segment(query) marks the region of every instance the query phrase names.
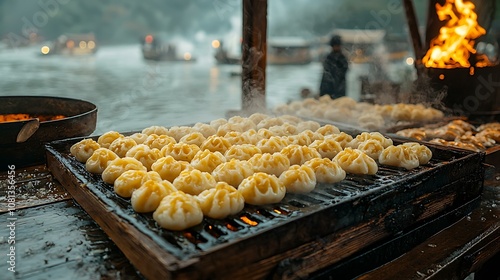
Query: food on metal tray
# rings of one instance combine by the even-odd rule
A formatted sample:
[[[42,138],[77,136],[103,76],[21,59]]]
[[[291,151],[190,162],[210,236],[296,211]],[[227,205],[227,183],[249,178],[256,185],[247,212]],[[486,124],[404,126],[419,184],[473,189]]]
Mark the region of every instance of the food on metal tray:
[[[373,139],[369,139],[367,140],[362,142],[357,146],[357,150],[358,149],[366,154],[375,160],[377,160],[384,149],[384,147],[381,143],[380,141]]]
[[[160,204],[153,214],[153,219],[163,228],[170,230],[175,230],[177,231],[186,229],[201,223],[203,219],[203,213],[199,204],[196,198],[188,194],[186,194],[181,191],[176,191],[166,196],[161,200]]]
[[[236,116],[229,119],[217,119],[208,124],[198,123],[191,127],[183,126],[167,128],[160,126],[151,126],[129,136],[113,131],[104,134],[96,141],[89,139],[74,144],[69,151],[80,161],[85,160],[87,171],[100,174],[104,182],[112,185],[116,194],[126,199],[130,198],[131,208],[140,213],[154,212],[153,216],[160,227],[172,230],[182,230],[200,223],[203,216],[219,219],[236,214],[242,210],[245,204],[261,205],[280,202],[287,193],[305,193],[313,191],[319,183],[336,183],[345,179],[346,173],[372,175],[378,172],[377,159],[382,164],[401,166],[409,169],[428,162],[433,155],[427,147],[417,143],[407,143],[394,147],[392,140],[377,132],[365,132],[352,136],[339,130],[335,125],[321,125],[314,121],[303,121],[294,116],[288,115],[277,117],[257,113],[248,118]],[[351,102],[347,97],[334,102],[343,105],[346,110],[356,109],[365,110],[372,105]],[[448,127],[454,130],[472,132],[465,124],[457,122]],[[485,128],[483,139],[491,135],[490,128]],[[416,161],[408,163],[407,154],[411,154]],[[310,101],[307,106],[314,106],[322,102]],[[392,110],[386,109],[383,114],[392,114]]]
[[[257,146],[250,144],[244,144],[240,145],[234,145],[229,148],[224,155],[227,160],[235,159],[244,160],[249,160],[253,155],[257,154],[261,154],[262,152]]]
[[[203,172],[195,169],[189,170],[182,171],[176,179],[174,179],[173,184],[177,189],[185,193],[193,195],[197,195],[203,191],[211,188],[215,187],[216,183],[215,179],[211,174],[207,172]]]
[[[410,146],[400,145],[395,146],[389,146],[383,150],[379,157],[379,161],[381,164],[398,167],[402,167],[408,170],[415,168],[419,166],[419,159],[416,152]]]
[[[151,169],[159,174],[162,179],[172,182],[177,178],[182,171],[188,170],[193,170],[193,168],[188,162],[175,160],[172,156],[166,156],[160,158],[154,163],[151,165]]]
[[[200,151],[200,147],[197,147],[199,146],[193,144],[177,143],[175,144],[171,143],[164,146],[161,150],[161,154],[164,156],[171,156],[175,159],[179,161],[184,161],[191,162],[195,155]]]
[[[95,150],[99,149],[100,145],[94,140],[89,138],[90,139],[84,139],[74,144],[70,147],[70,153],[74,156],[75,156],[77,160],[81,162],[85,162],[91,157]]]
[[[321,156],[319,152],[315,149],[307,146],[303,146],[295,144],[292,144],[282,149],[281,153],[287,157],[288,157],[289,161],[290,161],[290,165],[301,165],[305,163],[307,161],[314,158],[321,158]]]
[[[120,196],[126,198],[130,198],[133,191],[141,187],[143,179],[147,172],[143,170],[128,170],[121,174],[115,181],[113,187],[114,191]]]
[[[320,140],[316,140],[308,146],[318,151],[322,158],[326,158],[333,159],[339,152],[343,150],[342,146],[336,141],[331,138],[327,138]]]
[[[231,159],[230,161],[222,163],[215,168],[212,173],[213,176],[217,182],[225,182],[232,186],[237,188],[242,181],[246,178],[250,176],[254,173],[253,169],[250,163],[246,161],[243,161],[235,159]]]
[[[120,132],[112,131],[108,131],[100,136],[97,141],[102,148],[109,148],[112,142],[118,138],[121,138],[125,136],[119,133]]]
[[[307,193],[312,191],[316,186],[317,181],[316,177],[315,172],[311,166],[305,165],[292,165],[288,170],[284,172],[280,175],[279,179],[286,188],[286,191],[290,193]]]
[[[87,159],[85,166],[86,166],[86,170],[92,173],[101,174],[108,166],[110,162],[118,158],[119,158],[115,153],[110,150],[106,148],[98,148],[98,149],[94,151],[92,155]]]
[[[324,183],[336,183],[341,181],[345,179],[346,173],[340,166],[337,162],[332,160],[328,158],[314,158],[303,164],[309,166],[314,170],[316,177],[317,182]]]
[[[149,126],[151,127],[144,128],[141,132],[144,134],[149,135],[153,134],[158,135],[167,135],[168,133],[168,128],[167,128],[163,126]]]
[[[281,201],[285,196],[286,192],[286,188],[276,176],[271,174],[260,172],[258,172],[244,179],[240,185],[239,184],[238,190],[243,196],[246,203],[254,205],[260,205],[277,203]]]
[[[123,137],[121,137],[116,139],[110,144],[109,149],[119,156],[120,157],[125,157],[127,152],[133,147],[137,145],[137,143],[131,138]]]
[[[160,150],[159,150],[155,148],[151,148],[148,146],[144,144],[140,144],[133,147],[126,153],[126,157],[133,158],[134,158],[142,163],[147,170],[151,170],[151,165],[155,162],[161,157],[163,156]]]
[[[128,170],[147,170],[145,166],[138,160],[134,158],[130,157],[123,158],[117,158],[111,161],[109,161],[107,166],[104,170],[101,175],[103,181],[109,184],[114,184],[115,180],[123,173]]]
[[[222,219],[227,217],[227,216],[236,214],[241,211],[244,207],[245,201],[243,195],[234,187],[230,185],[225,182],[218,182],[214,188],[206,190],[199,194],[197,197],[200,207],[204,215],[205,216],[216,219]]]
[[[219,152],[211,152],[210,150],[206,149],[202,151],[198,151],[191,161],[190,165],[194,168],[204,172],[208,172],[211,173],[216,167],[225,162],[226,162],[226,157],[222,154]]]
[[[256,154],[249,159],[248,161],[252,167],[255,172],[263,172],[274,175],[278,177],[286,170],[290,167],[290,162],[289,158],[285,155],[278,152],[278,153],[269,154],[271,153]]]
[[[429,142],[446,146],[450,146],[475,151],[483,151],[500,143],[500,123],[496,122],[482,124],[477,127],[464,120],[458,119],[459,120],[454,120],[439,126],[427,126],[416,128],[410,128],[397,131],[396,134],[406,137]]]
[[[334,161],[338,162],[341,168],[345,170],[348,173],[355,174],[374,175],[378,170],[377,163],[373,159],[363,152],[357,149],[353,149],[348,147],[342,151],[335,156]]]
[[[148,180],[142,184],[141,187],[133,191],[131,197],[131,204],[134,211],[141,213],[146,213],[155,211],[164,197],[173,192],[176,192],[177,190],[171,183],[167,181]]]

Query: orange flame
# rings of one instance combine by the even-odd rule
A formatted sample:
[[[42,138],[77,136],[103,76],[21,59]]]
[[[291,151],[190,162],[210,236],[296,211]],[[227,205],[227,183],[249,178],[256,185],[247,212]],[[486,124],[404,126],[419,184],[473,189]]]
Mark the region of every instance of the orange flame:
[[[472,3],[461,0],[446,0],[445,5],[436,4],[436,10],[438,17],[441,21],[448,20],[444,26],[440,28],[439,35],[430,42],[430,47],[426,54],[422,60],[426,67],[443,68],[470,67],[469,57],[471,53],[475,55],[476,51],[474,48],[475,40],[486,33],[485,29],[478,24],[477,19],[477,15],[474,10],[476,6]]]

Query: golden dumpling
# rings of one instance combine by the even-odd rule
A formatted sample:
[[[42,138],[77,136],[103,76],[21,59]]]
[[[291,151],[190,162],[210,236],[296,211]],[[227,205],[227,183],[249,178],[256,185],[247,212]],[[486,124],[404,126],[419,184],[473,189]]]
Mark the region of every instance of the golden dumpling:
[[[186,135],[181,138],[179,142],[181,143],[188,144],[193,144],[197,146],[201,146],[201,145],[206,139],[206,137],[200,132],[193,132],[191,133]]]
[[[297,127],[298,131],[302,131],[309,130],[314,131],[318,130],[321,126],[318,122],[314,121],[302,121],[297,124]]]
[[[285,123],[283,124],[290,124],[295,126],[299,123],[303,121],[302,119],[296,116],[286,114],[278,117],[280,119]]]
[[[241,134],[244,139],[245,139],[245,143],[255,145],[262,139],[264,138],[255,130],[253,129],[249,129],[251,130],[246,131]]]
[[[263,120],[271,117],[267,115],[262,113],[254,113],[248,117],[254,124],[258,124],[259,123]]]
[[[245,202],[243,195],[234,187],[224,182],[218,182],[214,188],[206,190],[201,193],[197,196],[198,201],[204,216],[216,219],[222,219],[227,217],[238,213],[244,208]]]
[[[199,204],[196,198],[188,194],[186,194],[181,191],[177,191],[169,194],[163,198],[155,212],[153,214],[153,219],[164,229],[177,231],[184,230],[199,224],[203,221],[203,213]]]
[[[120,132],[113,131],[109,131],[99,136],[99,137],[97,141],[102,148],[109,148],[112,142],[118,138],[121,138],[125,136],[119,133]]]
[[[221,137],[226,135],[227,133],[232,132],[238,132],[240,133],[244,131],[244,129],[242,125],[237,123],[228,123],[230,122],[223,124],[218,127],[216,135]]]
[[[210,125],[205,123],[196,123],[193,127],[195,131],[193,132],[198,132],[200,133],[206,138],[212,135],[215,135],[216,133],[216,129]]]
[[[169,144],[162,148],[160,153],[164,156],[171,156],[175,159],[179,161],[184,161],[191,162],[195,155],[200,151],[199,147],[193,144],[190,144],[179,143],[175,144]]]
[[[210,126],[212,126],[215,130],[216,132],[218,128],[222,125],[227,123],[228,122],[227,120],[223,118],[218,118],[220,119],[213,120],[210,122]],[[214,135],[216,134],[215,132]]]
[[[415,168],[419,166],[419,160],[416,154],[412,151],[411,147],[402,145],[395,146],[390,146],[383,150],[379,157],[379,161],[381,164],[398,167],[402,167],[408,170]]]
[[[155,211],[159,205],[162,199],[169,194],[177,191],[175,187],[169,181],[164,181],[148,180],[141,185],[141,187],[136,190],[134,190],[131,196],[131,204],[134,211],[141,213],[146,213]]]
[[[289,169],[290,165],[290,161],[288,157],[281,153],[274,153],[272,154],[266,153],[262,154],[256,154],[251,158],[248,161],[252,167],[255,172],[262,172],[275,175],[277,177],[281,175],[281,173]]]
[[[220,136],[212,135],[214,136],[209,136],[203,143],[200,147],[201,151],[207,149],[213,152],[217,151],[223,154],[231,147],[231,143],[225,138],[221,136]]]
[[[134,158],[128,157],[123,158],[118,158],[113,160],[109,162],[107,167],[103,171],[101,176],[104,182],[111,184],[114,184],[115,180],[123,173],[128,170],[142,170],[146,171],[146,167],[138,160]]]
[[[160,157],[156,162],[151,165],[151,170],[157,172],[163,180],[166,180],[172,182],[177,178],[182,171],[187,170],[193,170],[193,168],[188,162],[175,160],[172,156]]]
[[[331,138],[327,138],[327,139],[320,140],[316,140],[308,146],[318,151],[322,158],[327,158],[331,159],[334,158],[337,154],[343,150],[342,146],[336,141]]]
[[[281,137],[277,136],[272,136],[269,138],[265,138],[260,140],[256,145],[256,147],[260,149],[262,153],[271,153],[279,152],[286,146],[287,146],[288,142],[282,139]]]
[[[234,159],[243,160],[249,160],[253,155],[257,154],[261,154],[262,152],[257,146],[250,144],[243,144],[241,145],[234,145],[229,148],[224,155],[227,161],[228,160]]]
[[[162,157],[161,151],[155,148],[151,148],[148,146],[144,144],[140,144],[133,147],[126,153],[126,157],[129,157],[134,158],[141,162],[147,170],[151,170],[151,166],[155,161],[161,157]]]
[[[126,137],[129,138],[133,139],[136,143],[137,144],[143,144],[146,140],[149,135],[148,134],[140,133],[135,133]]]
[[[167,135],[172,137],[177,141],[175,142],[179,142],[182,137],[196,131],[197,130],[192,127],[184,126],[174,126],[170,128],[167,134]]]
[[[336,126],[329,124],[322,126],[316,130],[316,132],[324,136],[334,134],[339,134],[340,132],[340,131]]]
[[[212,174],[215,180],[219,182],[222,181],[227,183],[232,186],[237,188],[242,180],[252,175],[254,172],[251,165],[247,161],[243,161],[232,159],[230,161],[223,163],[218,166],[213,170]]]
[[[392,139],[387,138],[380,133],[378,132],[362,132],[362,133],[358,135],[351,141],[347,144],[347,146],[355,149],[358,148],[359,144],[360,144],[370,139],[372,139],[380,142],[381,145],[385,148],[392,145],[393,143]]]
[[[226,158],[219,152],[212,152],[207,149],[208,150],[198,151],[191,161],[191,166],[203,172],[207,172],[211,173],[216,167],[225,162],[226,162]]]
[[[182,171],[177,178],[173,181],[173,185],[179,190],[192,195],[197,195],[203,191],[212,188],[216,186],[216,181],[210,173],[206,172],[202,172],[198,170],[194,169],[189,171]]]
[[[271,132],[278,136],[288,136],[297,134],[299,132],[297,128],[294,124],[286,123],[283,124],[279,126],[274,126],[268,129],[271,131]]]
[[[293,144],[284,148],[281,152],[284,155],[290,160],[290,165],[301,165],[307,161],[314,158],[321,158],[320,154],[316,149],[308,147],[309,146],[304,146]]]
[[[145,128],[141,131],[143,134],[150,135],[154,134],[157,135],[167,135],[168,133],[168,128],[167,128],[163,126],[152,126]]]
[[[70,153],[80,162],[85,162],[91,157],[95,150],[99,149],[100,145],[94,140],[89,138],[88,139],[84,139],[72,145],[70,149]]]
[[[110,162],[118,158],[119,158],[115,153],[110,150],[106,148],[98,148],[98,149],[94,151],[92,155],[90,156],[86,162],[85,167],[86,165],[86,170],[92,173],[100,174],[105,170],[109,163]]]
[[[231,132],[227,132],[224,136],[224,138],[228,140],[231,145],[236,145],[245,144],[246,142],[245,138],[242,134],[241,132],[233,131],[229,131]]]
[[[337,162],[340,166],[343,169],[347,172],[353,174],[361,174],[374,175],[378,170],[377,162],[373,159],[363,152],[357,149],[345,148],[342,152],[338,153],[333,160]]]
[[[268,129],[273,126],[278,126],[283,124],[285,122],[281,119],[276,117],[271,117],[261,120],[257,125],[257,130],[259,130],[263,128]]]
[[[239,116],[234,116],[228,119],[228,123],[233,123],[241,125],[244,131],[251,129],[255,129],[256,128],[256,124],[254,123],[252,119]]]
[[[122,197],[126,198],[130,198],[133,192],[137,189],[141,187],[144,176],[148,173],[144,170],[127,170],[118,177],[115,181],[113,186],[115,193]]]
[[[257,133],[260,137],[259,142],[262,139],[268,139],[273,136],[278,136],[267,128],[262,128],[258,130]]]
[[[309,166],[314,170],[316,177],[317,182],[324,183],[335,183],[344,180],[346,176],[346,172],[342,169],[338,163],[328,158],[314,158],[303,164]]]
[[[114,140],[110,145],[108,149],[112,151],[120,157],[125,157],[127,152],[133,147],[137,145],[137,143],[132,138],[122,137]]]
[[[380,142],[381,141],[379,141],[375,139],[369,139],[359,144],[357,149],[358,149],[362,151],[375,160],[378,160],[379,156],[382,152],[384,148]]]
[[[147,171],[143,178],[141,182],[141,184],[145,182],[150,180],[159,181],[159,182],[164,180],[160,175],[158,172],[154,171]]]
[[[154,148],[160,150],[165,146],[172,143],[175,145],[176,141],[174,138],[167,135],[163,135],[151,134],[152,135],[148,135],[148,136],[143,143],[153,149]]]
[[[315,189],[316,183],[316,178],[315,171],[310,166],[304,165],[301,166],[297,165],[293,165],[286,171],[281,174],[279,178],[282,184],[286,187],[286,191],[292,193],[306,193],[310,192]]]
[[[325,139],[332,139],[339,143],[340,144],[342,148],[346,148],[347,144],[353,140],[353,137],[350,135],[343,132],[338,133],[340,134],[332,134],[325,136]]]
[[[241,184],[239,185],[238,190],[243,196],[246,203],[253,205],[260,205],[278,203],[285,197],[286,192],[286,188],[281,182],[275,175],[259,172],[243,180]]]
[[[426,164],[431,160],[432,156],[432,152],[427,146],[414,142],[408,142],[401,145],[409,147],[412,151],[417,157],[419,161],[419,164],[422,165]]]

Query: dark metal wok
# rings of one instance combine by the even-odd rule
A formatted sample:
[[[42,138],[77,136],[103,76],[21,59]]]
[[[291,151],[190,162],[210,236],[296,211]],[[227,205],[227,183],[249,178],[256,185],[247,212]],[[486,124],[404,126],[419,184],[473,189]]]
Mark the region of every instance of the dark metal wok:
[[[43,96],[4,96],[0,98],[0,114],[27,114],[35,116],[40,115],[64,115],[66,118],[54,120],[40,121],[38,129],[35,125],[30,128],[34,133],[25,134],[21,142],[18,137],[22,130],[26,130],[25,126],[30,120],[7,122],[0,122],[0,170],[6,170],[8,165],[14,165],[20,167],[44,163],[45,161],[45,151],[43,143],[55,140],[89,135],[96,129],[97,109],[96,105],[86,101],[74,99],[66,98]]]

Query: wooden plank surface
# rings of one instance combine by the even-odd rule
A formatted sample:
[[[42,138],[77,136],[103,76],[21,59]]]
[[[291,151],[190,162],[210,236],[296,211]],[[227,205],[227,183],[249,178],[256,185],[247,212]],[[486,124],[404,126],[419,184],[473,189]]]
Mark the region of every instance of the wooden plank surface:
[[[71,200],[58,202],[16,210],[12,217],[7,213],[0,214],[0,220],[5,221],[9,218],[15,218],[15,230],[16,274],[7,271],[9,265],[4,257],[0,263],[1,279],[22,279],[26,280],[53,279],[77,279],[81,280],[108,279],[142,279],[127,259],[107,236],[83,210]],[[5,238],[8,234],[8,227],[1,225],[0,232],[1,239],[0,246],[2,254],[7,253],[8,244]]]
[[[8,171],[0,172],[0,213],[8,212],[9,208],[8,197],[15,199],[15,208],[20,209],[71,199],[66,190],[62,187],[60,183],[55,180],[47,169],[46,165],[38,165],[36,166],[22,168],[14,170],[11,174],[14,177],[10,178]],[[8,193],[10,186],[9,179],[13,179],[14,193]]]

